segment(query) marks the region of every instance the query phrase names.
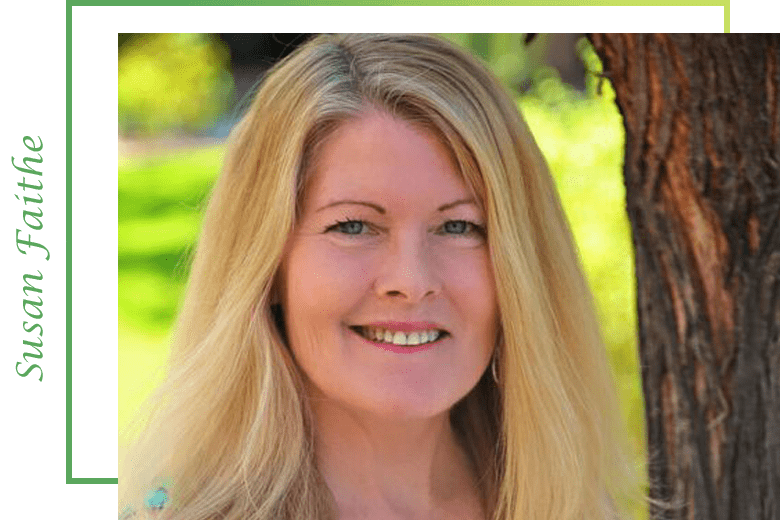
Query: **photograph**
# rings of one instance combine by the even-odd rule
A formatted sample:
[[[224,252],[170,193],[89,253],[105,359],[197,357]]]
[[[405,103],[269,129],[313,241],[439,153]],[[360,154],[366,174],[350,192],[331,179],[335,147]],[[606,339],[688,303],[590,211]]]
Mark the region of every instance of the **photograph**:
[[[8,75],[3,136],[9,193],[0,209],[8,234],[0,277],[5,331],[2,466],[8,470],[6,517],[32,519],[231,520],[763,520],[775,516],[780,488],[780,189],[780,41],[764,1],[608,6],[599,2],[517,5],[341,5],[293,0],[286,5],[135,1],[119,6],[88,0],[34,0],[2,8],[11,23],[2,37]]]

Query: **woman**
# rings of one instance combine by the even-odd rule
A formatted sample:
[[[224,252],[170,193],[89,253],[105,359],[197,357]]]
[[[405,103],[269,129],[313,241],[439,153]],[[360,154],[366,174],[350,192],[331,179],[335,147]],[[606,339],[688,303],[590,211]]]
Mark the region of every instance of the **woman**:
[[[124,464],[122,504],[133,503],[149,489],[146,513],[175,519],[350,519],[355,518],[610,519],[625,475],[614,395],[591,300],[554,187],[538,148],[513,103],[486,69],[460,50],[433,36],[317,36],[275,67],[264,80],[248,113],[232,134],[224,169],[210,200],[172,350],[168,380],[160,391],[159,407],[135,455]]]

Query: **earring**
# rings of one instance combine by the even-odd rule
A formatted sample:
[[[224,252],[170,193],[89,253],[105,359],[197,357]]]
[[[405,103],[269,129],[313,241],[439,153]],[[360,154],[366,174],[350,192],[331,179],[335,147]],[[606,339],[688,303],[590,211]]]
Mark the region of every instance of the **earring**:
[[[499,384],[499,379],[497,374],[497,370],[496,366],[497,362],[497,357],[496,351],[493,352],[491,363],[491,370],[493,379],[496,384]]]

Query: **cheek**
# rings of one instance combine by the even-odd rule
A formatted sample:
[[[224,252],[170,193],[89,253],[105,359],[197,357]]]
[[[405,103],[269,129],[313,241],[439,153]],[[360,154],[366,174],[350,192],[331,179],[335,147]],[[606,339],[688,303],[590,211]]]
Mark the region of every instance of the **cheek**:
[[[303,244],[291,250],[285,266],[285,306],[292,321],[305,324],[315,322],[322,318],[337,318],[356,305],[366,292],[369,279],[368,274],[370,270],[366,259],[355,255],[349,255],[337,250],[328,244],[315,242]]]
[[[460,307],[471,310],[473,316],[490,316],[497,315],[497,309],[495,285],[492,269],[487,252],[483,250],[468,250],[457,254],[451,254],[443,257],[441,264],[445,279],[451,293],[455,296]]]
[[[447,283],[459,320],[468,324],[469,337],[468,344],[477,347],[473,352],[479,359],[479,364],[486,363],[492,354],[499,326],[497,297],[492,267],[487,252],[483,251],[468,251],[471,254],[451,255],[443,267],[446,273]]]
[[[345,332],[343,325],[368,292],[367,282],[369,269],[365,258],[345,254],[322,242],[309,241],[297,245],[290,250],[283,269],[284,285],[283,306],[285,310],[287,333],[293,353],[302,370],[317,386],[328,387],[334,374],[338,374],[343,367],[345,353],[339,349],[341,335]]]

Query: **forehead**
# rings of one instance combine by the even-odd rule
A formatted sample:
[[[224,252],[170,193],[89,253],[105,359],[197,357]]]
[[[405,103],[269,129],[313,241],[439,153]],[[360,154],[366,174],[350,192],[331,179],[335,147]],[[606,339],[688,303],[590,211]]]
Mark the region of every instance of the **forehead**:
[[[373,196],[383,198],[389,202],[428,202],[432,205],[446,199],[457,199],[472,196],[471,190],[466,185],[449,150],[432,132],[382,112],[372,111],[354,120],[350,120],[337,128],[322,144],[318,152],[307,191],[307,206],[313,203],[327,203],[334,197]]]

